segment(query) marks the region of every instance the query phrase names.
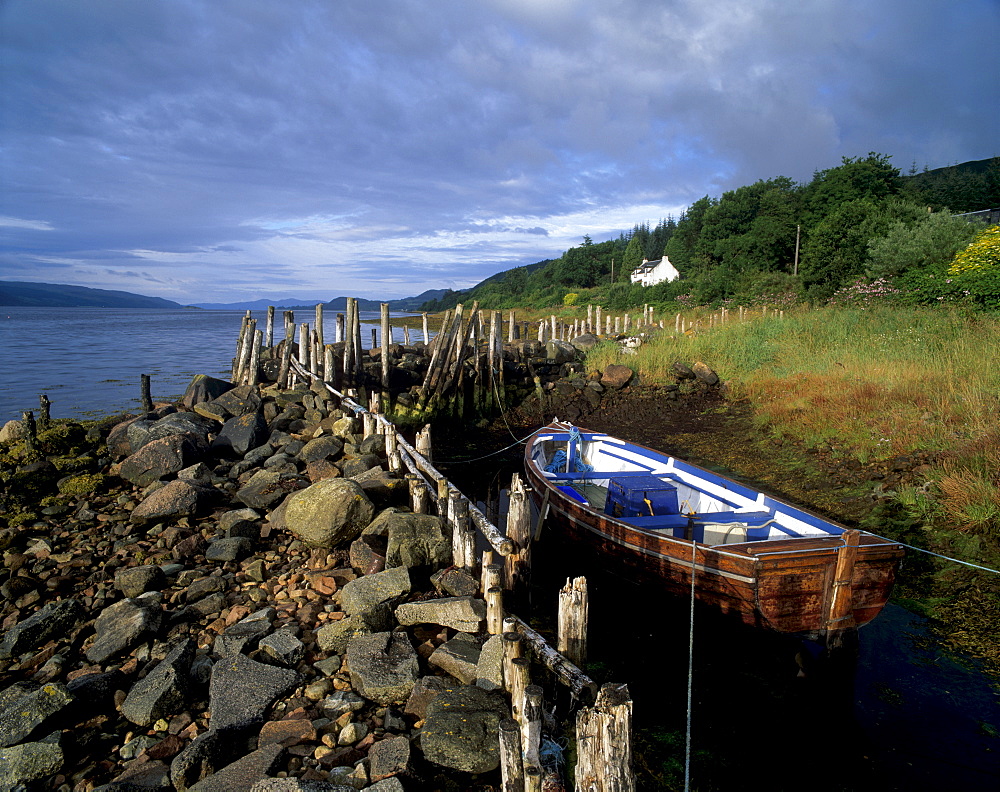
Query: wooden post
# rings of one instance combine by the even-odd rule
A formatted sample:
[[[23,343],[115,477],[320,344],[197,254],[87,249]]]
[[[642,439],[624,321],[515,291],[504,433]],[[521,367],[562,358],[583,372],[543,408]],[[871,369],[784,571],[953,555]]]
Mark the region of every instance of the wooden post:
[[[450,487],[446,479],[443,478],[437,481],[437,512],[439,516],[448,519],[450,498],[449,499]]]
[[[255,329],[253,335],[253,343],[252,343],[248,368],[245,378],[247,384],[251,386],[257,386],[259,376],[260,354],[264,332],[260,330]]]
[[[543,776],[542,769],[536,765],[525,766],[524,775],[524,788],[525,792],[543,792]]]
[[[354,383],[354,362],[353,358],[356,352],[354,348],[355,339],[354,324],[354,313],[353,308],[354,298],[348,297],[346,303],[346,314],[344,358],[343,360],[344,368],[345,382]]]
[[[506,537],[516,545],[516,552],[505,557],[505,583],[507,590],[513,593],[518,607],[527,595],[530,578],[531,556],[531,514],[527,491],[519,474],[514,472],[509,492],[509,502],[506,527]]]
[[[400,473],[402,469],[402,463],[398,447],[398,436],[395,429],[391,429],[385,433],[385,438],[386,452],[389,470],[391,473],[396,474]]]
[[[335,377],[335,361],[333,349],[331,345],[325,345],[323,351],[324,365],[323,369],[324,373],[324,380],[332,382]]]
[[[299,354],[298,359],[300,364],[307,370],[311,369],[310,354],[311,343],[309,339],[310,335],[309,325],[306,323],[301,323],[299,330]]]
[[[411,346],[410,327],[404,323],[403,328],[403,335],[404,345],[407,347]]]
[[[381,355],[381,382],[383,392],[388,393],[389,387],[389,345],[391,342],[391,329],[389,315],[389,303],[380,303],[381,345],[380,349]]]
[[[557,650],[569,659],[574,664],[581,667],[586,660],[588,617],[589,607],[587,582],[585,577],[578,577],[572,580],[568,579],[565,585],[559,592],[558,607],[558,627]]]
[[[267,348],[272,348],[273,346],[275,306],[268,306],[267,311],[266,324],[265,339]]]
[[[493,586],[487,590],[485,595],[487,610],[487,630],[490,635],[500,635],[502,632],[503,616],[502,589],[498,586]]]
[[[503,680],[510,680],[514,672],[511,666],[513,660],[523,656],[523,640],[521,634],[517,631],[516,622],[510,617],[505,617],[503,621],[501,641],[503,650]],[[509,686],[505,686],[509,693]]]
[[[631,730],[632,716],[632,702],[626,684],[608,683],[602,686],[594,706],[582,709],[577,713],[576,728],[577,756],[575,791],[580,792],[632,792],[635,788],[635,779],[632,767]]]
[[[509,677],[505,678],[505,684],[507,691],[511,698],[513,718],[523,727],[524,723],[525,689],[529,684],[530,680],[529,674],[530,668],[528,660],[523,657],[515,657],[510,662],[509,667],[505,669],[510,671]]]
[[[415,439],[415,448],[418,453],[425,458],[428,462],[432,464],[431,429],[430,424],[426,424],[418,433]]]
[[[468,503],[460,492],[456,489],[449,492],[449,520],[452,526],[452,539],[453,561],[454,565],[468,570],[474,563],[474,559],[471,563],[466,554],[467,547],[463,535],[468,529],[469,516],[468,509]]]
[[[355,299],[353,303],[353,311],[354,317],[353,324],[355,335],[354,345],[355,351],[355,356],[354,361],[356,381],[360,384],[364,371],[362,354],[363,350],[362,343],[362,330],[360,318],[360,309],[358,301]]]
[[[484,551],[483,556],[483,562],[481,578],[481,589],[484,594],[491,588],[502,585],[503,569],[502,565],[492,563],[493,551]],[[489,556],[489,561],[486,557]]]
[[[373,350],[379,348],[377,330],[374,326],[371,330],[371,342],[370,349]]]
[[[854,567],[860,541],[860,532],[855,529],[846,529],[842,535],[844,544],[838,549],[832,589],[829,598],[830,605],[828,613],[826,643],[829,648],[840,648],[846,633],[855,629],[856,625],[853,615],[854,604],[852,587]]]
[[[543,690],[541,686],[532,684],[526,687],[524,693],[525,698],[524,717],[522,725],[522,749],[525,767],[540,767],[540,749],[543,714]]]
[[[236,348],[236,352],[231,370],[230,380],[235,383],[238,382],[238,377],[240,373],[239,368],[243,353],[243,348],[246,337],[246,331],[249,320],[249,311],[242,317],[241,326]]]
[[[278,380],[280,387],[287,388],[289,383],[291,355],[295,328],[294,323],[285,322],[285,337],[283,346]],[[286,320],[288,315],[291,312],[286,312]]]
[[[516,340],[517,332],[515,317],[515,312],[512,308],[509,312],[508,327],[508,343],[512,343]]]
[[[325,358],[322,351],[324,349],[323,304],[321,303],[316,305],[315,309],[314,330],[316,346],[320,352],[314,356],[314,367],[321,379],[325,379],[327,375],[325,368]]]
[[[50,420],[51,420],[50,413],[51,402],[50,401],[46,394],[39,394],[39,411],[38,428],[40,431],[44,431],[49,428]]]
[[[429,510],[429,505],[430,495],[421,477],[417,474],[410,473],[405,476],[409,484],[409,489],[412,511],[417,514],[427,514]]]
[[[342,343],[345,339],[345,317],[343,313],[336,313],[334,343]]]
[[[142,408],[145,412],[151,412],[154,408],[153,402],[151,396],[151,389],[150,376],[147,374],[141,374],[141,379],[140,383]]]
[[[502,792],[524,792],[524,769],[522,757],[520,728],[517,722],[509,717],[499,723],[500,761],[502,788]]]
[[[428,316],[426,312],[421,313],[422,321],[422,340],[425,345],[429,345],[430,343],[428,323]]]
[[[37,435],[37,429],[33,413],[32,411],[23,411],[22,418],[25,429],[25,435],[24,439],[26,452],[32,457],[38,450]]]

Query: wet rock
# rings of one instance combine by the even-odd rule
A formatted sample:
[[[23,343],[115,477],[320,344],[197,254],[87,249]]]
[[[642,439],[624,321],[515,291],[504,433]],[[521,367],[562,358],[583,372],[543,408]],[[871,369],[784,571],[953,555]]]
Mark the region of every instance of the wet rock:
[[[77,599],[65,599],[48,605],[12,627],[6,632],[0,645],[0,659],[11,658],[36,648],[55,637],[67,636],[86,613],[84,607]]]
[[[277,699],[293,690],[299,681],[299,675],[293,671],[253,661],[241,654],[235,654],[222,659],[213,666],[210,685],[210,729],[250,726],[264,722],[267,711]]]
[[[195,649],[195,643],[189,639],[185,639],[169,651],[165,658],[131,688],[121,708],[122,714],[130,721],[140,726],[149,726],[160,718],[167,718],[173,715],[183,707],[187,696],[189,672]]]
[[[412,691],[415,682],[419,675],[417,655],[405,634],[398,632],[369,634],[352,638],[347,649],[347,660],[351,675],[352,686],[364,697],[382,704],[405,701]]]
[[[291,533],[311,547],[332,548],[341,543],[353,541],[371,521],[375,511],[371,502],[357,483],[344,479],[332,478],[322,480],[290,496],[284,514],[285,526]]]
[[[270,433],[262,412],[254,412],[246,414],[242,414],[228,420],[224,425],[212,444],[212,450],[216,455],[240,458],[250,450],[259,446],[267,440]]]
[[[144,565],[118,570],[115,575],[115,586],[126,598],[134,598],[150,591],[159,591],[166,587],[167,579],[161,568],[155,565]]]
[[[429,663],[440,668],[461,682],[466,685],[474,683],[478,676],[478,665],[481,653],[480,643],[471,635],[464,633],[460,633],[439,647],[428,658]]]
[[[351,615],[367,611],[377,605],[391,602],[410,592],[411,586],[409,571],[406,567],[397,567],[374,574],[363,576],[347,583],[341,591],[341,602],[345,612]]]
[[[26,789],[28,784],[34,781],[56,773],[62,767],[64,759],[63,752],[58,742],[59,731],[43,741],[24,743],[0,749],[0,790],[15,790]]]
[[[147,496],[132,512],[130,520],[134,525],[176,519],[193,516],[204,510],[215,501],[217,494],[215,490],[190,481],[174,480]]]
[[[50,722],[53,717],[67,708],[75,699],[62,684],[49,683],[39,687],[25,683],[18,683],[0,693],[0,747],[5,748],[25,741],[42,726]]]
[[[92,662],[101,663],[132,648],[142,641],[155,636],[162,619],[162,611],[159,604],[155,599],[142,597],[135,599],[125,599],[104,609],[95,621],[96,639],[86,652],[86,657]]]
[[[395,615],[400,624],[407,626],[418,624],[435,624],[450,627],[462,633],[473,633],[478,631],[486,614],[486,605],[483,600],[467,596],[435,599],[404,603],[396,608]]]
[[[496,769],[499,764],[499,722],[508,716],[506,702],[500,693],[488,692],[474,686],[461,686],[443,690],[428,705],[424,724],[420,732],[420,745],[426,759],[438,765],[465,772],[482,773]]]

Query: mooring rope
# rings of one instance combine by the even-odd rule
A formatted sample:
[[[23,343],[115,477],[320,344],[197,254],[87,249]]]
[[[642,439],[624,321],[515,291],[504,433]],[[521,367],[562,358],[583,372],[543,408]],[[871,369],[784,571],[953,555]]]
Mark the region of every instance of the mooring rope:
[[[901,546],[905,548],[959,564],[976,569],[1000,575],[1000,570],[995,569],[941,554],[922,548],[910,545],[895,539],[893,539],[875,534],[869,531],[863,531],[872,536]]]
[[[691,578],[689,628],[689,651],[688,674],[686,724],[685,751],[685,779],[684,788],[685,792],[690,792],[691,731],[692,719],[693,662],[695,595],[696,558],[697,542],[692,542]]]

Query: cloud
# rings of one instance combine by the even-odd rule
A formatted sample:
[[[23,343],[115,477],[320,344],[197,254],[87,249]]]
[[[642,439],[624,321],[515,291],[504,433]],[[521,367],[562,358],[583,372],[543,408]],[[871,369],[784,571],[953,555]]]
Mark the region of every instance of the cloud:
[[[743,0],[598,0],[441,2],[432,7],[395,3],[391,13],[361,4],[303,0],[291,5],[252,0],[12,1],[0,5],[5,71],[0,139],[4,152],[0,213],[7,253],[0,266],[25,280],[46,258],[75,261],[82,285],[108,286],[106,269],[148,273],[151,293],[178,300],[252,298],[293,289],[321,297],[344,293],[387,299],[446,285],[468,286],[499,270],[554,256],[587,234],[598,240],[678,212],[698,197],[780,174],[806,181],[813,171],[872,150],[892,154],[898,166],[934,167],[997,155],[995,112],[1000,96],[996,81],[968,77],[999,72],[1000,11],[992,0],[902,2]]]

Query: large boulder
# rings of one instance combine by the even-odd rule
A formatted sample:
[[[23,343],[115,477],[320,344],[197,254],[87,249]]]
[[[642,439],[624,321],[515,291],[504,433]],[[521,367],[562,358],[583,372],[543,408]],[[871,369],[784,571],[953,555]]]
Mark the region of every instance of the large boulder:
[[[212,447],[213,452],[222,456],[242,458],[247,452],[262,445],[269,437],[270,431],[262,412],[257,411],[240,415],[226,421],[221,430],[213,442]]]
[[[607,388],[620,389],[628,385],[635,373],[629,367],[618,364],[611,364],[604,370],[600,381],[601,385]]]
[[[300,676],[294,671],[257,662],[241,654],[232,654],[218,661],[212,668],[210,687],[210,706],[211,716],[209,728],[213,730],[258,726],[264,722],[268,711],[276,700],[292,691],[300,681]]]
[[[10,628],[4,635],[0,647],[0,659],[8,659],[34,649],[53,638],[69,635],[78,622],[85,616],[86,611],[82,603],[74,599],[65,599],[48,605]]]
[[[392,603],[399,600],[411,591],[411,583],[407,567],[395,567],[374,574],[364,575],[346,583],[341,592],[341,603],[346,613],[350,615],[359,614],[383,603]]]
[[[140,726],[149,726],[160,718],[168,718],[177,713],[186,701],[188,686],[189,672],[194,655],[195,645],[191,639],[185,639],[179,643],[142,679],[131,688],[121,707],[122,714],[130,721]]]
[[[213,400],[234,387],[233,383],[201,374],[194,377],[189,384],[182,399],[183,406],[190,411],[196,404]]]
[[[263,469],[253,474],[249,480],[236,492],[236,499],[254,509],[266,510],[273,507],[285,498],[289,493],[301,490],[307,486],[307,481],[299,476],[275,470]],[[280,507],[284,513],[284,502]],[[272,514],[271,523],[275,521]]]
[[[578,352],[576,348],[573,344],[561,341],[551,340],[546,343],[545,351],[546,355],[546,362],[552,365],[559,365],[575,361],[578,356]]]
[[[130,520],[133,524],[140,524],[180,518],[196,515],[216,501],[218,494],[213,488],[201,486],[194,481],[182,480],[178,479],[170,482],[146,497],[131,513]]]
[[[373,519],[374,507],[357,482],[340,478],[331,478],[322,480],[290,496],[284,512],[285,528],[306,544],[312,547],[331,549],[342,543],[353,541]]]
[[[205,456],[206,446],[194,436],[182,434],[173,434],[148,441],[123,461],[119,473],[122,478],[134,484],[144,487],[155,481],[176,473],[200,461]]]
[[[420,744],[426,759],[441,766],[469,773],[486,773],[499,767],[499,722],[508,716],[508,705],[500,692],[488,692],[476,686],[461,686],[447,689],[435,696],[427,706],[425,722],[420,732]]]
[[[419,675],[419,667],[417,655],[404,632],[382,632],[369,635],[360,635],[353,638],[347,648],[347,659],[353,688],[364,697],[381,704],[404,702],[409,696]]]
[[[141,642],[156,635],[162,619],[162,610],[156,599],[145,597],[122,600],[104,609],[95,621],[96,638],[85,654],[88,660],[95,663],[101,663],[132,648]]]

